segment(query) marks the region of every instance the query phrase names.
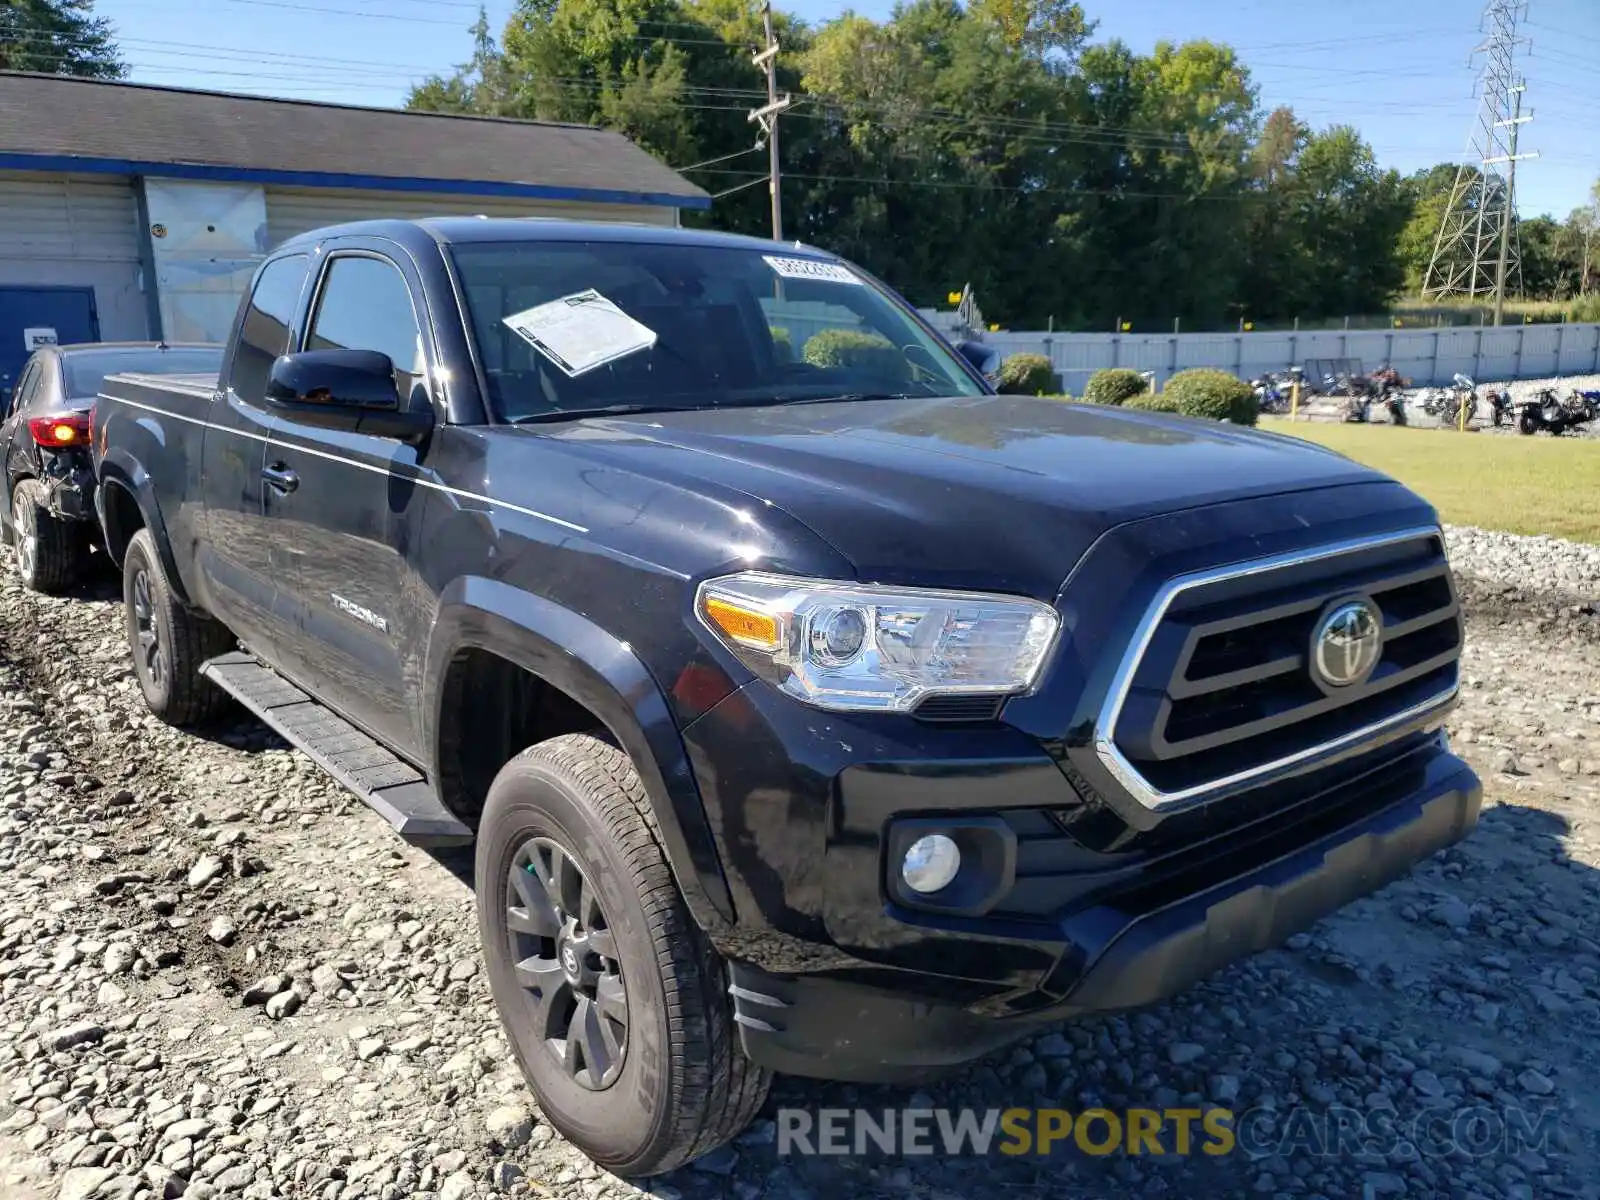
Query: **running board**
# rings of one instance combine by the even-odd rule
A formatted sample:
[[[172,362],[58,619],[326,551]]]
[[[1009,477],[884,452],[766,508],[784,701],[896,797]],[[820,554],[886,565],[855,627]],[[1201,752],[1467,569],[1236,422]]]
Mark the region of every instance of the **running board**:
[[[387,820],[405,842],[430,847],[464,845],[473,841],[473,832],[443,805],[420,772],[246,653],[234,652],[210,659],[201,666],[201,674],[219,686]]]

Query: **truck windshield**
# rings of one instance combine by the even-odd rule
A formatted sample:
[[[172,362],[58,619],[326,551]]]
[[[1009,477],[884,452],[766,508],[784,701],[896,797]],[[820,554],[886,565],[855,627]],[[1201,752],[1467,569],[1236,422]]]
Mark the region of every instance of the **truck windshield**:
[[[537,421],[599,411],[684,409],[894,396],[976,396],[984,391],[962,367],[950,346],[921,328],[879,288],[847,266],[773,245],[770,250],[629,242],[545,241],[459,244],[450,248],[496,415],[503,421]]]

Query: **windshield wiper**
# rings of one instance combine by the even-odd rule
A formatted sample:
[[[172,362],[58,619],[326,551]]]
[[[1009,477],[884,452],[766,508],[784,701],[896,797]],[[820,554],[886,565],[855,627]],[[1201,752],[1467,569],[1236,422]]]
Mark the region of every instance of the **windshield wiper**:
[[[617,404],[586,408],[559,410],[530,414],[511,419],[509,423],[516,425],[534,423],[548,423],[604,416],[630,415],[648,413],[689,411],[682,406],[639,404]]]

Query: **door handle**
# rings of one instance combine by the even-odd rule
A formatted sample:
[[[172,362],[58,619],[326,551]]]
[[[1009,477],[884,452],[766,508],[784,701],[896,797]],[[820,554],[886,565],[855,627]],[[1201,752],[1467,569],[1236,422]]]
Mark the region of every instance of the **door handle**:
[[[299,479],[296,472],[281,464],[263,467],[261,473],[262,478],[275,490],[284,494],[290,493],[296,490],[299,484]]]

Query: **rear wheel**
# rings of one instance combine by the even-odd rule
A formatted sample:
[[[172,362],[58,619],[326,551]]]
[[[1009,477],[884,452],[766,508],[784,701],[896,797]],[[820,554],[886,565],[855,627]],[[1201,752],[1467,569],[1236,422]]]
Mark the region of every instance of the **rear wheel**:
[[[639,1177],[672,1169],[729,1141],[752,1119],[766,1096],[771,1076],[746,1058],[736,1043],[722,964],[688,913],[666,862],[641,781],[626,754],[597,736],[567,734],[529,748],[503,768],[490,789],[478,832],[476,870],[479,920],[492,994],[521,1068],[550,1123],[596,1162],[619,1175]]]
[[[13,490],[12,509],[14,565],[21,583],[32,590],[54,594],[67,590],[80,579],[88,551],[86,534],[80,523],[61,519],[50,512],[43,488],[36,480],[19,481]]]
[[[150,711],[172,725],[198,724],[215,715],[227,702],[226,694],[198,671],[206,660],[231,648],[236,640],[222,624],[181,604],[174,596],[151,534],[143,528],[134,535],[124,556],[125,625],[137,680]]]
[[[1537,432],[1540,425],[1540,419],[1533,411],[1524,409],[1519,418],[1518,425],[1520,433],[1524,435],[1532,435]]]

